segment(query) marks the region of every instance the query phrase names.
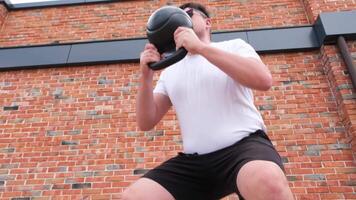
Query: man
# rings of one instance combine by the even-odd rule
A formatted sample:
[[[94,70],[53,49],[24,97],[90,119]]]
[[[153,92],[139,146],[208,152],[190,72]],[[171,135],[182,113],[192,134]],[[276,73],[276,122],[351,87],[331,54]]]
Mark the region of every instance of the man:
[[[240,39],[216,43],[210,42],[211,20],[205,7],[196,3],[182,4],[181,8],[189,14],[193,23],[193,29],[180,27],[175,31],[174,36],[177,48],[184,47],[189,53],[183,60],[167,68],[162,73],[154,91],[152,82],[154,73],[146,64],[160,60],[160,55],[152,44],[147,44],[139,59],[142,72],[141,83],[137,99],[137,122],[140,130],[150,130],[157,124],[173,104],[177,114],[182,134],[184,152],[180,153],[149,172],[128,188],[122,195],[123,199],[166,200],[209,200],[218,199],[235,192],[239,195],[240,199],[256,200],[261,199],[285,200],[294,199],[283,171],[283,165],[280,157],[265,133],[265,126],[261,116],[253,103],[253,95],[251,89],[262,90],[268,90],[272,84],[271,74],[252,47]]]

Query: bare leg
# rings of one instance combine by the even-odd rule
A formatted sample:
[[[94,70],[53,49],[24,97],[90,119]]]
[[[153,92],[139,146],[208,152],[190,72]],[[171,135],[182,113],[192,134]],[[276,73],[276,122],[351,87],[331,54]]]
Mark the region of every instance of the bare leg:
[[[290,189],[286,178],[283,172],[278,165],[272,162],[268,161],[257,160],[255,161],[251,161],[245,164],[240,170],[237,176],[237,185],[240,192],[245,199],[250,200],[294,200],[293,195]]]
[[[122,200],[174,200],[174,198],[166,189],[156,182],[150,179],[146,178],[141,178],[125,190],[122,195]]]

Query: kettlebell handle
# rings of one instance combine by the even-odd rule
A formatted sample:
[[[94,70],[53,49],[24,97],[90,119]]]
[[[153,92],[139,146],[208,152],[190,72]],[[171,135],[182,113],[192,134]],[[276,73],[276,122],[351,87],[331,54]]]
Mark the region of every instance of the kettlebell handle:
[[[182,47],[177,50],[177,51],[170,55],[157,62],[149,63],[149,68],[151,68],[153,70],[160,70],[169,66],[179,61],[185,57],[188,52],[187,51],[185,48]]]

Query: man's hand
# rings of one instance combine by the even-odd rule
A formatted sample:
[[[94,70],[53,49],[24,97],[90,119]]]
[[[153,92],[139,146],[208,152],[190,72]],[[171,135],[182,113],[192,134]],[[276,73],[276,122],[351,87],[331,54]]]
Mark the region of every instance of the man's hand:
[[[178,49],[183,46],[186,50],[192,54],[199,54],[201,49],[205,47],[203,46],[207,45],[201,41],[195,33],[193,29],[185,27],[178,27],[174,33],[174,38],[177,50]]]
[[[144,50],[140,55],[140,65],[143,77],[144,78],[146,79],[147,78],[152,80],[153,76],[153,70],[148,67],[149,62],[150,63],[159,61],[161,58],[161,56],[154,45],[150,43],[147,43],[145,46]]]

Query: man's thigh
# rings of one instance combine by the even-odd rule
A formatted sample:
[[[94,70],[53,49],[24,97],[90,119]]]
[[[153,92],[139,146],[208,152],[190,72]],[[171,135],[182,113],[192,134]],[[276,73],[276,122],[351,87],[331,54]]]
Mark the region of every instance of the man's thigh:
[[[156,182],[150,179],[146,178],[140,178],[140,179],[127,188],[122,195],[122,199],[125,200],[174,200],[174,198],[166,189]]]

